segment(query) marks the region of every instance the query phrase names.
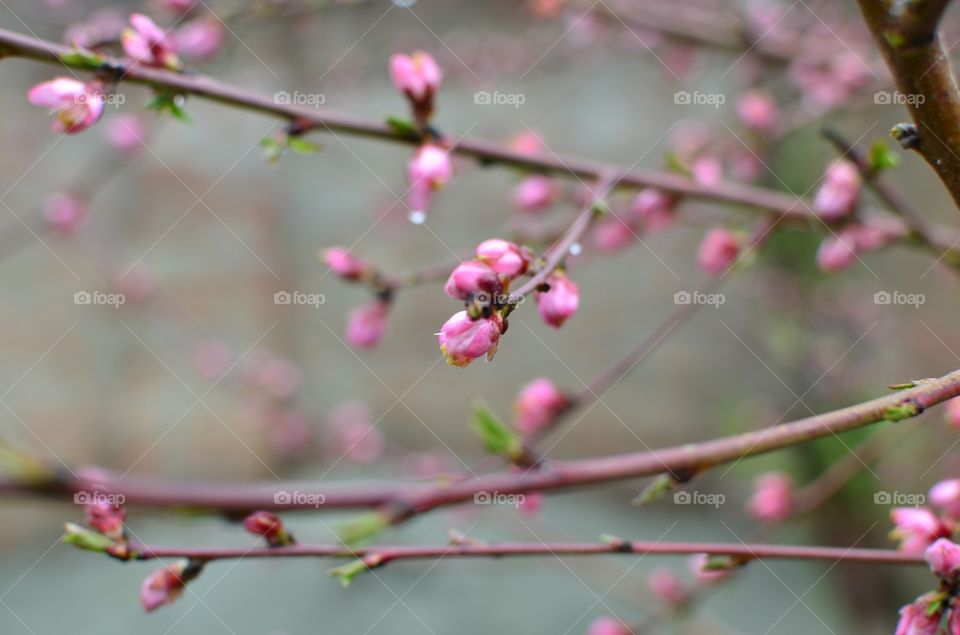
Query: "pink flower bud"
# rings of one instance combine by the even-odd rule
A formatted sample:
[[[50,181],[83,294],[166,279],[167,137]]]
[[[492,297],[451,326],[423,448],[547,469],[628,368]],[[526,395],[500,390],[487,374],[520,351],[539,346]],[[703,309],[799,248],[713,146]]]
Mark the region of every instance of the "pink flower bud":
[[[942,578],[947,579],[953,579],[960,568],[960,546],[945,538],[939,538],[924,551],[924,558],[929,565],[933,573]]]
[[[335,274],[344,279],[349,280],[358,280],[366,276],[373,271],[373,267],[364,260],[355,256],[345,247],[336,246],[323,251],[322,256],[323,261]]]
[[[707,565],[710,559],[710,555],[701,553],[693,555],[690,560],[690,569],[700,583],[705,584],[714,584],[727,578],[732,572],[727,569],[708,569]]]
[[[900,618],[896,628],[895,635],[938,635],[940,631],[940,623],[942,616],[942,610],[929,614],[928,609],[931,599],[926,596],[922,596],[913,603],[900,608]]]
[[[944,415],[948,425],[955,430],[960,431],[960,397],[952,398],[946,403]]]
[[[71,78],[59,77],[52,80],[38,84],[31,88],[27,96],[29,102],[33,105],[48,108],[56,115],[52,128],[54,131],[69,134],[77,133],[88,128],[99,120],[104,110],[104,97],[102,93],[102,85],[98,80],[86,83]]]
[[[534,132],[530,130],[525,130],[512,138],[509,143],[510,148],[522,154],[529,155],[535,155],[541,152],[543,148],[543,143],[540,137]]]
[[[648,586],[651,593],[658,599],[669,606],[676,608],[685,604],[688,598],[688,593],[679,579],[673,572],[668,569],[660,568],[653,571],[648,578]]]
[[[698,264],[700,268],[710,275],[718,277],[726,273],[737,261],[741,247],[741,240],[735,233],[723,228],[714,228],[709,231],[701,243],[698,250]]]
[[[62,193],[54,193],[46,199],[42,213],[44,219],[51,228],[63,234],[74,234],[80,229],[87,219],[87,209],[83,202],[70,194]]]
[[[560,328],[579,308],[579,291],[577,286],[564,272],[554,271],[547,279],[547,283],[550,287],[548,291],[535,291],[535,300],[541,317],[545,323],[555,328]]]
[[[329,415],[329,434],[328,443],[330,450],[337,460],[344,458],[359,464],[370,464],[376,461],[383,455],[386,445],[382,434],[376,425],[366,404],[356,401],[339,404]]]
[[[408,179],[409,183],[408,204],[411,212],[425,212],[428,208],[434,192],[442,188],[450,179],[453,172],[452,164],[448,151],[437,145],[429,143],[419,147],[408,165]]]
[[[173,46],[178,53],[195,60],[206,60],[214,57],[221,51],[224,40],[224,29],[221,22],[215,18],[200,18],[189,22],[180,27],[172,34]]]
[[[692,167],[692,175],[694,180],[698,183],[708,186],[715,186],[721,183],[723,179],[723,167],[719,160],[715,157],[704,157],[695,161]]]
[[[772,133],[776,128],[779,117],[777,106],[773,98],[768,93],[757,90],[752,90],[742,95],[736,106],[738,115],[745,126],[753,130],[764,133]]]
[[[98,494],[97,499],[86,505],[84,509],[86,524],[93,529],[115,540],[120,540],[124,534],[124,523],[126,516],[126,511],[121,505],[117,504]]]
[[[790,516],[793,510],[793,483],[789,476],[779,472],[769,472],[759,476],[754,483],[754,493],[748,504],[748,511],[753,518],[762,522],[777,523],[784,521]]]
[[[349,312],[347,322],[345,337],[346,341],[351,347],[361,349],[370,349],[378,345],[387,328],[389,313],[389,303],[380,299],[376,299],[368,304],[355,308]]]
[[[125,154],[134,154],[143,148],[147,133],[143,120],[138,115],[120,115],[109,119],[104,125],[104,133],[108,144],[117,150]]]
[[[613,617],[605,616],[593,620],[589,626],[587,631],[587,635],[632,635],[631,629],[621,621]]]
[[[526,272],[533,257],[529,249],[517,245],[511,242],[499,239],[492,239],[482,242],[477,248],[476,253],[478,260],[487,264],[496,272],[511,278],[521,275]]]
[[[471,320],[466,311],[460,311],[452,316],[441,328],[438,339],[443,354],[449,364],[460,367],[464,367],[470,364],[473,360],[486,355],[488,360],[492,360],[497,348],[503,325],[502,320],[496,312],[492,317],[475,320]]]
[[[850,267],[857,261],[857,257],[854,237],[848,232],[843,232],[825,237],[818,248],[816,259],[818,268],[825,273],[836,273]]]
[[[557,189],[554,179],[543,175],[533,175],[525,178],[513,189],[511,197],[514,206],[520,211],[533,213],[543,211],[552,205],[556,199]]]
[[[893,508],[891,512],[891,519],[895,526],[890,534],[891,538],[900,541],[899,550],[908,553],[921,553],[938,538],[943,538],[951,536],[951,528],[931,511],[925,508]]]
[[[281,520],[275,515],[269,512],[263,511],[257,511],[246,518],[243,523],[245,529],[249,532],[258,536],[262,536],[270,547],[288,546],[295,543],[295,541],[285,528]]]
[[[645,231],[652,232],[667,228],[674,223],[674,207],[676,198],[655,188],[645,188],[639,192],[633,201],[631,208],[643,224]]]
[[[550,424],[557,415],[564,410],[568,403],[568,397],[556,387],[548,378],[537,378],[526,385],[519,394],[514,404],[515,418],[515,427],[524,436],[534,435]]]
[[[423,103],[431,99],[434,93],[439,90],[442,79],[442,73],[439,67],[431,55],[418,51],[411,55],[395,54],[390,59],[390,70],[392,81],[397,89],[407,95],[409,99],[415,103]]]
[[[614,252],[625,248],[633,243],[638,237],[632,228],[623,219],[609,215],[601,218],[596,222],[591,236],[593,244],[603,252]]]
[[[130,16],[130,24],[132,28],[125,29],[122,35],[121,40],[124,51],[133,61],[144,65],[175,70],[180,67],[180,63],[174,52],[173,45],[165,32],[161,29],[146,15],[135,13]]]
[[[487,302],[491,302],[494,295],[500,295],[502,291],[502,282],[496,271],[484,262],[474,260],[460,263],[451,274],[444,288],[445,294],[454,299],[469,301],[478,296]]]
[[[255,376],[256,384],[272,397],[281,400],[290,398],[298,391],[302,384],[302,373],[299,367],[292,361],[278,357],[271,357],[264,360],[257,371]]]
[[[955,519],[960,519],[960,479],[949,479],[936,484],[929,490],[929,499],[930,503],[941,509],[948,516]]]
[[[841,159],[834,162],[828,167],[823,182],[814,198],[813,209],[820,217],[828,221],[836,221],[842,219],[851,213],[859,200],[862,184],[862,180],[856,165],[849,161]]]
[[[170,604],[180,597],[186,584],[200,573],[200,565],[191,563],[187,560],[179,560],[148,575],[142,583],[140,597],[143,608],[149,612],[153,611],[165,604]]]

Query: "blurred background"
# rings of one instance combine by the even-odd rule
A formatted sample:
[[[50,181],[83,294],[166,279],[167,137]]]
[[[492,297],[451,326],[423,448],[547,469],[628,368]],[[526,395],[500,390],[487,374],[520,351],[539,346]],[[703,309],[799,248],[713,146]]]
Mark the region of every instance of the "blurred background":
[[[129,476],[222,480],[312,480],[411,479],[473,467],[484,455],[469,426],[471,402],[479,397],[506,420],[519,387],[539,375],[576,392],[644,338],[675,310],[674,295],[701,285],[695,252],[708,224],[748,230],[757,214],[733,207],[681,201],[681,223],[611,254],[587,244],[570,269],[583,294],[580,311],[560,332],[542,325],[532,304],[515,311],[495,361],[458,369],[442,362],[434,334],[457,307],[434,282],[399,292],[383,342],[372,351],[353,351],[343,341],[347,312],[371,299],[369,292],[328,275],[317,250],[338,244],[396,274],[453,261],[483,239],[565,226],[575,214],[578,183],[564,182],[564,196],[551,210],[532,218],[519,216],[509,200],[520,173],[458,159],[456,177],[436,198],[424,225],[409,224],[401,201],[411,148],[336,134],[310,135],[322,150],[266,162],[261,141],[283,129],[267,117],[188,98],[189,123],[144,110],[149,90],[123,84],[124,104],[108,106],[103,121],[78,136],[54,134],[47,114],[25,102],[26,90],[65,71],[29,60],[0,60],[0,258],[1,303],[0,434],[11,444],[63,467],[101,466]],[[851,3],[693,3],[727,18],[754,18],[768,30],[799,29],[862,61],[856,90],[833,101],[813,98],[789,60],[771,63],[738,47],[697,46],[652,27],[644,3],[370,1],[326,4],[204,2],[185,18],[156,3],[73,0],[0,1],[0,28],[56,41],[122,25],[133,11],[147,12],[165,29],[216,16],[223,42],[209,59],[188,60],[188,68],[256,92],[318,95],[323,107],[379,120],[408,110],[389,80],[388,57],[398,51],[428,50],[445,70],[434,123],[445,133],[503,141],[534,132],[552,153],[593,158],[623,166],[662,168],[689,138],[703,139],[726,176],[809,197],[835,153],[818,129],[826,121],[864,149],[907,115],[904,105],[875,103],[874,92],[887,78]],[[552,458],[571,458],[642,450],[757,429],[883,394],[889,384],[942,374],[959,366],[957,279],[925,251],[896,247],[868,255],[841,275],[825,276],[814,265],[822,227],[778,227],[762,252],[725,281],[723,306],[709,306],[675,329],[596,405],[575,413],[545,444]],[[636,623],[659,610],[646,578],[658,566],[692,581],[685,557],[551,558],[400,563],[358,578],[348,590],[327,575],[328,561],[223,562],[211,564],[179,602],[147,616],[138,605],[139,584],[155,563],[121,564],[58,544],[63,522],[83,519],[79,505],[12,498],[0,501],[0,630],[4,633],[384,633],[580,633],[601,614]],[[877,492],[923,493],[937,481],[957,474],[956,436],[936,410],[908,423],[887,424],[714,470],[685,486],[688,491],[723,496],[720,505],[677,505],[671,495],[640,509],[629,504],[645,484],[638,481],[549,496],[535,513],[470,505],[431,514],[381,536],[383,542],[442,544],[450,527],[479,540],[590,541],[605,533],[637,539],[888,546],[889,509]],[[897,608],[930,586],[924,570],[850,564],[755,562],[698,601],[688,616],[656,626],[655,633],[892,633]],[[756,475],[777,468],[805,485],[836,460],[853,466],[852,477],[816,512],[762,532],[744,510]],[[151,544],[249,546],[253,538],[222,518],[131,510],[128,521],[136,538]],[[935,176],[917,157],[895,150],[902,160],[891,177],[926,218],[954,225],[956,211]],[[754,84],[773,93],[793,125],[766,138],[747,131],[735,112],[737,96]],[[301,541],[327,542],[347,515],[302,513],[285,517]],[[365,454],[343,457],[344,419],[376,428]],[[123,145],[109,124],[122,116],[143,126],[143,141]],[[318,307],[274,304],[277,291],[324,294]],[[75,304],[82,292],[125,293],[123,306]],[[875,292],[922,293],[920,306],[876,304]],[[475,103],[478,90],[523,96],[522,105]],[[675,102],[683,90],[725,96],[720,105]],[[734,159],[747,149],[751,172],[746,177]],[[65,194],[83,206],[63,212]]]

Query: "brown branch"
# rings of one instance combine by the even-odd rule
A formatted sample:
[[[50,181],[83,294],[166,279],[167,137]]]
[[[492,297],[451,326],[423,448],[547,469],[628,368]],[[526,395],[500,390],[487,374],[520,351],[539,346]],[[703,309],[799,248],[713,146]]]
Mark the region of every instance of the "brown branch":
[[[495,163],[545,173],[559,174],[586,180],[598,180],[609,174],[619,174],[612,186],[653,187],[689,198],[738,205],[755,210],[776,212],[784,216],[784,221],[806,226],[813,213],[808,201],[790,194],[748,185],[727,182],[715,185],[705,185],[684,176],[665,171],[636,169],[626,172],[606,164],[581,158],[519,152],[499,143],[479,139],[465,138],[451,144],[451,151],[476,159],[485,164]],[[273,97],[249,91],[200,75],[182,74],[136,65],[126,67],[118,60],[106,58],[102,69],[111,79],[159,88],[200,97],[226,105],[287,120],[300,134],[312,130],[345,134],[409,144],[418,144],[421,140],[415,136],[399,133],[384,123],[333,111],[277,102]],[[0,29],[0,57],[15,56],[85,71],[92,70],[78,62],[62,60],[73,50],[63,45]],[[944,236],[939,239],[943,249],[950,249],[955,237]]]
[[[936,172],[956,203],[960,208],[960,93],[946,48],[937,33],[938,23],[947,5],[948,0],[920,0],[898,3],[901,13],[894,15],[890,3],[873,0],[858,0],[858,4],[877,45],[881,51],[901,94],[905,96],[910,114],[917,130],[919,142],[912,145]]]
[[[565,555],[574,555],[662,554],[666,555],[703,554],[733,557],[746,560],[772,559],[823,560],[835,562],[877,563],[914,565],[925,564],[922,555],[883,549],[757,544],[744,544],[644,541],[622,541],[614,539],[606,542],[590,543],[464,543],[436,546],[372,546],[351,549],[336,545],[320,545],[300,544],[283,547],[250,549],[246,548],[189,548],[130,545],[136,559],[145,560],[160,558],[187,558],[199,562],[228,559],[311,557],[348,558],[369,558],[379,566],[398,560],[438,560],[452,557],[483,558]]]
[[[258,509],[289,510],[381,509],[392,524],[436,508],[468,502],[481,493],[512,494],[569,489],[667,473],[690,474],[722,464],[835,435],[887,420],[895,421],[919,415],[929,407],[960,395],[960,370],[939,378],[926,380],[914,387],[846,408],[747,433],[649,451],[550,463],[547,469],[526,472],[500,471],[450,483],[406,483],[386,482],[361,484],[280,482],[252,484],[170,482],[132,478],[113,479],[107,474],[86,477],[69,474],[38,475],[32,470],[29,478],[0,480],[0,493],[38,494],[62,499],[84,490],[122,494],[128,504],[167,507],[194,508],[240,514]]]

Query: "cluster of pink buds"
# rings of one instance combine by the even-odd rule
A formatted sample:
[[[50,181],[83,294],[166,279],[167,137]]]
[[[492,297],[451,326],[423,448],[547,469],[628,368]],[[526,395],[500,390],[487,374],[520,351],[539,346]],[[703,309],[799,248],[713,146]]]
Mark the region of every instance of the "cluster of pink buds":
[[[38,84],[28,92],[28,100],[32,105],[49,108],[56,117],[52,127],[53,131],[69,134],[75,134],[88,128],[99,120],[103,114],[105,98],[103,92],[103,83],[97,80],[85,83],[74,78],[59,77],[52,80]]]
[[[794,506],[793,495],[793,480],[785,474],[778,472],[769,472],[759,476],[754,483],[754,493],[748,504],[748,511],[752,517],[761,522],[774,523],[780,523],[787,519],[792,514]]]
[[[166,604],[170,604],[180,597],[187,583],[198,576],[202,569],[202,565],[188,560],[180,560],[153,572],[142,581],[140,596],[142,606],[146,611],[151,612]]]
[[[175,47],[168,35],[147,16],[139,13],[130,15],[130,27],[124,30],[121,40],[125,54],[136,63],[149,66],[174,70],[178,70],[181,65],[175,51]]]
[[[672,225],[674,221],[674,209],[677,201],[676,197],[655,188],[648,187],[640,191],[625,209],[612,211],[598,219],[592,234],[592,240],[597,248],[606,252],[613,252],[624,248],[636,241],[639,235],[663,230]]]
[[[281,520],[275,515],[269,512],[263,511],[257,511],[248,516],[243,523],[245,529],[249,532],[258,536],[262,536],[270,547],[279,547],[292,545],[296,542],[293,537],[286,529]]]
[[[945,632],[949,635],[960,635],[960,607],[947,608],[956,601],[955,597],[958,579],[960,575],[960,546],[945,538],[939,538],[924,550],[924,558],[932,571],[942,582],[940,589],[922,595],[900,609],[900,619],[897,625],[896,635],[938,635]],[[941,630],[941,624],[946,620],[946,631]]]
[[[724,228],[713,228],[707,233],[698,250],[697,258],[700,268],[711,276],[719,277],[726,273],[737,261],[742,247],[742,238],[736,234]]]
[[[468,310],[456,314],[445,323],[438,335],[442,351],[450,364],[458,366],[467,366],[472,360],[485,355],[491,360],[506,322],[498,311],[507,303],[509,286],[512,281],[526,273],[533,259],[533,254],[529,249],[501,239],[489,239],[478,245],[475,260],[466,261],[457,266],[448,278],[443,290],[451,298],[462,301],[468,306]]]
[[[521,390],[514,404],[515,420],[515,428],[525,437],[530,437],[538,434],[551,424],[554,420],[569,404],[569,398],[555,386],[553,382],[545,378],[537,378],[532,381]]]
[[[852,213],[859,200],[862,188],[862,178],[856,165],[849,160],[841,159],[831,164],[826,171],[823,182],[815,195],[813,203],[813,210],[822,218],[827,221],[839,221]]]

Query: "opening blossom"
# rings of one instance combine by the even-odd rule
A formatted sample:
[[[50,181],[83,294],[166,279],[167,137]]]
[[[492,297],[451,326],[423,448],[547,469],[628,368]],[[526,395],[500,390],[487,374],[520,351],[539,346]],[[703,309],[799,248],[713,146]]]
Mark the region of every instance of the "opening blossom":
[[[569,403],[567,396],[556,387],[548,378],[537,378],[532,381],[521,390],[514,404],[515,420],[515,427],[524,437],[536,434],[551,422]]]
[[[453,173],[452,161],[447,150],[433,143],[428,143],[419,147],[408,165],[408,173],[409,189],[407,202],[412,214],[426,212],[430,204],[434,192],[445,186],[451,178]]]
[[[83,131],[98,121],[103,114],[104,106],[103,85],[99,80],[86,83],[68,77],[60,77],[35,85],[28,93],[28,101],[33,105],[50,109],[56,117],[52,126],[53,131],[69,134],[73,134]]]
[[[836,221],[842,219],[851,213],[858,203],[862,187],[862,178],[856,165],[849,161],[841,159],[836,161],[829,166],[825,174],[824,179],[814,198],[813,209],[822,219],[829,221]]]
[[[547,279],[548,291],[535,291],[535,299],[540,315],[544,322],[555,328],[560,328],[579,308],[579,292],[578,287],[563,271],[554,271]]]
[[[495,312],[491,317],[472,320],[466,311],[460,311],[452,316],[442,327],[438,335],[438,340],[443,354],[449,364],[460,367],[466,367],[474,360],[485,355],[488,360],[492,360],[497,348],[503,327],[503,319]]]
[[[763,522],[778,523],[787,519],[793,511],[793,483],[789,476],[779,472],[771,472],[760,475],[756,480],[754,486],[754,493],[748,504],[748,511],[753,518]]]
[[[124,30],[121,37],[122,46],[126,55],[136,62],[144,65],[175,70],[179,69],[180,62],[176,55],[173,43],[166,33],[147,16],[139,13],[130,15],[130,23],[131,27]]]
[[[928,610],[930,603],[937,600],[928,594],[917,599],[914,603],[906,605],[900,609],[900,618],[896,628],[895,635],[940,635],[940,624],[943,613],[942,609],[937,609],[932,612]],[[950,631],[951,635],[957,631]]]
[[[925,550],[924,557],[932,572],[943,579],[951,580],[957,577],[957,573],[960,572],[960,546],[945,538],[939,538]]]
[[[86,524],[102,534],[115,540],[121,540],[125,534],[124,525],[126,511],[123,507],[110,501],[107,497],[99,498],[86,505],[84,509]]]
[[[721,228],[714,228],[708,232],[699,247],[697,256],[699,267],[711,276],[722,276],[736,261],[741,249],[741,239],[731,231]]]
[[[890,534],[891,538],[900,541],[899,550],[908,553],[923,553],[925,549],[939,538],[949,537],[952,532],[951,527],[930,510],[922,507],[916,508],[902,507],[891,509],[891,519],[895,526]]]

